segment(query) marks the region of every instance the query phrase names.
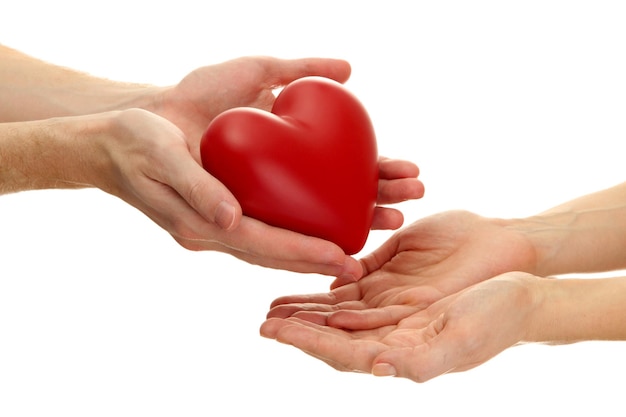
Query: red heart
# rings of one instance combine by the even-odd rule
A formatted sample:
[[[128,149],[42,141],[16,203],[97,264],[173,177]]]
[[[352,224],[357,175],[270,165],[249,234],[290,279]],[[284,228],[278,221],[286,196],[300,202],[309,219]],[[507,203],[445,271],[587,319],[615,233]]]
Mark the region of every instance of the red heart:
[[[378,179],[377,146],[373,126],[365,109],[358,99],[341,84],[323,77],[305,77],[292,82],[283,89],[276,99],[271,112],[242,107],[228,110],[216,117],[210,124],[201,141],[201,154],[203,167],[226,186],[239,201],[245,214],[269,224],[332,241],[349,254],[357,253],[364,245],[371,227],[377,196]]]

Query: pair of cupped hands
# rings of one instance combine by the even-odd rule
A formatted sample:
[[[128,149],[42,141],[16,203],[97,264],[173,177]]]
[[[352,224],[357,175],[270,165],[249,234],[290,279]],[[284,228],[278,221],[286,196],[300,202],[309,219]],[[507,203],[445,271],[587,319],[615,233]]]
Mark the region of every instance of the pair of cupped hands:
[[[207,173],[200,164],[199,143],[205,128],[213,118],[229,108],[247,106],[270,110],[275,98],[275,90],[298,78],[315,75],[327,77],[343,83],[350,77],[351,68],[346,61],[331,59],[305,59],[285,60],[267,57],[249,57],[197,69],[176,85],[156,91],[147,111],[127,111],[120,117],[145,119],[142,133],[156,140],[167,132],[178,139],[147,153],[138,148],[134,154],[145,162],[134,166],[133,183],[119,182],[101,186],[139,209],[167,231],[183,246],[192,250],[215,250],[227,253],[252,264],[304,273],[317,273],[336,277],[329,293],[287,296],[274,301],[261,330],[261,335],[292,345],[340,370],[399,376],[422,382],[443,373],[477,366],[519,339],[514,326],[498,338],[482,338],[494,320],[505,321],[502,313],[513,303],[524,304],[519,276],[498,275],[508,271],[525,270],[534,262],[530,243],[491,220],[463,211],[446,212],[422,219],[402,229],[404,218],[400,211],[385,205],[421,198],[424,192],[417,166],[412,162],[381,157],[379,161],[379,188],[372,229],[399,230],[382,246],[360,260],[348,256],[333,243],[271,226],[243,215],[237,200],[221,183]],[[121,154],[130,160],[133,154],[131,149]],[[156,161],[169,160],[168,169]],[[121,123],[125,126],[138,126],[142,124]]]

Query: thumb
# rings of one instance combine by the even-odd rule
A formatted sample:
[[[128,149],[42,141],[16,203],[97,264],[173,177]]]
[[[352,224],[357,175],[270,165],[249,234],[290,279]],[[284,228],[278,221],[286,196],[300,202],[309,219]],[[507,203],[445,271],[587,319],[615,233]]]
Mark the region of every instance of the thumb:
[[[440,348],[428,346],[426,343],[415,347],[406,347],[389,350],[382,353],[374,360],[372,368],[372,374],[376,376],[393,376],[411,379],[416,382],[425,382],[435,377],[443,374],[454,368],[450,363],[451,357],[445,355],[451,352],[442,352]]]
[[[397,233],[386,241],[379,247],[372,252],[361,258],[360,262],[364,271],[363,276],[366,276],[380,269],[398,253],[399,243],[399,239]]]
[[[347,61],[339,59],[323,58],[306,58],[286,60],[275,58],[271,60],[269,73],[274,75],[274,79],[270,80],[274,86],[283,86],[297,79],[308,76],[320,76],[332,79],[341,83],[345,83],[351,75],[351,66]]]
[[[171,173],[170,184],[192,208],[196,211],[206,220],[217,225],[224,230],[231,230],[237,227],[242,217],[242,210],[240,204],[226,186],[206,171],[203,167],[196,163],[187,162],[173,165],[187,168]]]
[[[424,382],[457,368],[462,356],[463,347],[454,331],[446,328],[444,315],[438,315],[423,331],[419,338],[408,346],[388,350],[383,352],[374,359],[372,367],[372,374],[379,376],[394,376],[407,378],[417,382]]]

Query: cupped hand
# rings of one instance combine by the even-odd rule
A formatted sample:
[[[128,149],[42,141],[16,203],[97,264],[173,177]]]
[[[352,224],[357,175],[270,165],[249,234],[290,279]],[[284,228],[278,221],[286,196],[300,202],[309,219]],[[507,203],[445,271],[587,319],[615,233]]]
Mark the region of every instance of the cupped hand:
[[[352,329],[373,329],[389,325],[395,325],[403,318],[427,307],[440,299],[481,281],[505,272],[516,270],[532,272],[535,268],[535,252],[531,243],[522,233],[506,227],[506,220],[486,218],[466,211],[451,211],[433,215],[419,220],[397,232],[380,247],[361,260],[365,276],[357,282],[342,286],[342,282],[335,282],[332,292],[318,294],[285,296],[273,301],[267,318],[285,318],[291,316],[332,327]]]
[[[417,382],[424,382],[445,373],[464,371],[480,365],[506,349],[524,340],[537,304],[532,288],[533,282],[542,279],[526,273],[512,272],[479,283],[441,299],[424,309],[418,309],[395,324],[367,330],[340,329],[293,317],[287,319],[271,318],[261,326],[261,335],[293,346],[325,362],[337,370],[370,373],[379,376],[396,376],[410,379]]]
[[[244,57],[219,64],[203,67],[192,72],[173,87],[148,89],[153,98],[143,101],[151,104],[144,108],[173,123],[177,127],[175,146],[171,154],[150,152],[153,167],[160,167],[161,173],[157,176],[153,172],[149,177],[158,182],[159,204],[136,204],[166,230],[183,246],[192,250],[216,250],[228,253],[251,263],[299,272],[313,272],[340,277],[338,282],[348,282],[362,276],[362,267],[356,260],[345,255],[339,247],[329,242],[270,226],[243,215],[239,203],[226,187],[201,168],[199,152],[200,139],[211,120],[223,111],[235,107],[248,106],[270,111],[274,102],[276,89],[304,76],[324,76],[343,83],[347,80],[351,70],[349,64],[342,60],[319,58],[287,60],[269,57]],[[403,224],[402,212],[385,205],[422,197],[425,188],[418,179],[419,171],[416,165],[407,161],[380,158],[379,167],[380,176],[378,202],[372,225],[372,229],[396,229]],[[147,148],[153,145],[148,142],[142,145]]]
[[[362,276],[362,268],[358,261],[348,256],[336,245],[327,241],[271,226],[242,215],[240,206],[234,197],[221,183],[206,172],[191,156],[185,133],[169,120],[144,110],[132,109],[95,116],[107,120],[105,134],[100,134],[107,161],[101,169],[96,170],[98,178],[95,182],[99,188],[119,197],[140,210],[173,236],[178,243],[189,250],[214,250],[228,253],[250,263],[268,267],[308,273],[317,273],[338,277],[339,282],[350,282]],[[381,180],[379,200],[387,202],[411,198],[423,189],[417,178],[397,178],[392,180]],[[415,173],[415,166],[402,160],[396,163],[381,159],[381,175],[389,177],[402,172],[410,174]],[[381,214],[394,222],[394,212]]]
[[[275,101],[275,92],[296,79],[308,76],[323,76],[342,83],[348,80],[351,70],[349,63],[341,59],[319,58],[285,59],[263,56],[243,57],[196,69],[181,80],[177,85],[163,89],[154,90],[154,99],[147,101],[153,104],[147,109],[170,120],[182,130],[191,155],[200,164],[199,154],[201,137],[212,120],[222,112],[235,107],[251,107],[270,111]],[[421,198],[424,193],[424,186],[417,178],[419,174],[419,168],[412,162],[381,157],[379,165],[380,179],[378,205],[374,215],[372,229],[397,229],[403,224],[403,215],[399,210],[381,206],[407,200]],[[235,216],[234,223],[238,224],[240,218]],[[200,214],[205,215],[202,208],[198,208]],[[225,190],[218,190],[218,195]],[[206,189],[207,194],[212,190]],[[231,199],[229,203],[236,203]]]
[[[286,269],[298,272],[314,272],[354,280],[362,274],[361,266],[333,243],[266,225],[253,219],[242,216],[238,203],[228,190],[194,161],[190,154],[184,132],[165,118],[141,109],[124,110],[92,116],[105,126],[96,136],[96,144],[105,151],[89,152],[90,155],[105,155],[105,161],[92,164],[93,182],[97,187],[120,198],[141,211],[173,236],[178,243],[189,250],[216,250],[228,253],[248,262],[268,267]]]

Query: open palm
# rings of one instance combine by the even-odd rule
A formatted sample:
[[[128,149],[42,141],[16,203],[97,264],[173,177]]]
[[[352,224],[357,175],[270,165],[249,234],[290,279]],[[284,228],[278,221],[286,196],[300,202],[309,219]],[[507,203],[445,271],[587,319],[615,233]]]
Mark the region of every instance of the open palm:
[[[528,283],[533,280],[541,279],[525,273],[513,272],[486,280],[441,299],[423,310],[417,309],[396,324],[368,330],[356,330],[340,329],[297,318],[280,319],[274,318],[267,320],[260,329],[262,335],[296,347],[341,371],[363,372],[383,376],[393,375],[423,382],[445,373],[463,371],[478,366],[508,348],[523,340],[525,331],[531,318],[533,309]]]
[[[515,270],[533,272],[535,263],[534,252],[530,242],[520,233],[506,228],[502,221],[495,219],[488,219],[466,211],[450,211],[421,219],[398,232],[379,248],[361,260],[366,275],[357,282],[335,288],[329,293],[287,296],[279,298],[272,303],[268,318],[281,318],[294,317],[324,325],[354,330],[375,329],[390,325],[397,325],[400,320],[427,307],[438,300],[479,282],[505,272]]]

